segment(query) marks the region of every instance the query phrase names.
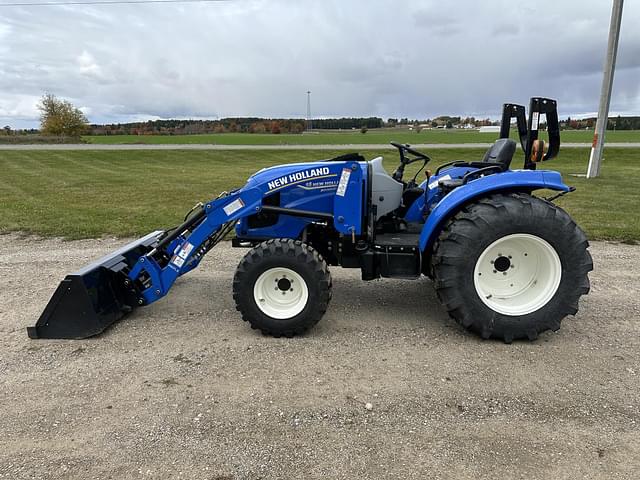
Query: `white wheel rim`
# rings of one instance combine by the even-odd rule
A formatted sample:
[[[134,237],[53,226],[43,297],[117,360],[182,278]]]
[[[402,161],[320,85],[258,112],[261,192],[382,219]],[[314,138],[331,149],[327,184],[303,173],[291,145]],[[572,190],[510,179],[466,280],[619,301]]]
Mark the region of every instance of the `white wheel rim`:
[[[478,258],[474,271],[474,283],[476,291],[483,303],[493,310],[504,315],[515,316],[525,315],[537,311],[549,302],[558,290],[562,275],[562,268],[559,256],[553,247],[546,241],[540,237],[528,234],[513,234],[498,239],[486,248]]]
[[[308,300],[308,287],[302,277],[296,272],[290,269],[282,267],[276,267],[265,271],[258,278],[254,285],[254,299],[258,307],[262,312],[270,317],[283,320],[293,318],[304,310]]]

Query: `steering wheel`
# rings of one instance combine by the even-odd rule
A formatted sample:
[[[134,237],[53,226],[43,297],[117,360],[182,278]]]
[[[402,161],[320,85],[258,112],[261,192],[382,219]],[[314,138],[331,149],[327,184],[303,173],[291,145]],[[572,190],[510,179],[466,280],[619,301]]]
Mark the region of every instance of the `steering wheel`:
[[[414,162],[422,160],[424,162],[423,169],[425,164],[431,160],[429,156],[418,151],[414,149],[408,144],[402,144],[393,141],[389,143],[398,149],[400,157],[401,163],[393,174],[393,178],[398,181],[402,182],[403,175],[405,166]],[[405,156],[405,152],[413,156],[415,158],[408,158]]]
[[[408,164],[418,160],[425,160],[429,161],[431,159],[427,155],[420,152],[414,149],[408,144],[401,144],[397,142],[391,141],[390,144],[398,149],[400,153],[401,160],[404,160],[404,151],[412,155],[417,158],[402,162]]]

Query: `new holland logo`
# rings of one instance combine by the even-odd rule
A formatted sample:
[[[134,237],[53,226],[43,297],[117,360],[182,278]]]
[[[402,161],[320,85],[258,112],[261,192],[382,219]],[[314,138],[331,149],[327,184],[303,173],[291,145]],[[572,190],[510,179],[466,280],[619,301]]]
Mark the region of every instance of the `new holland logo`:
[[[269,190],[277,189],[289,185],[295,184],[303,181],[326,177],[331,175],[329,167],[320,167],[293,173],[273,180],[273,181],[268,182],[268,186]]]

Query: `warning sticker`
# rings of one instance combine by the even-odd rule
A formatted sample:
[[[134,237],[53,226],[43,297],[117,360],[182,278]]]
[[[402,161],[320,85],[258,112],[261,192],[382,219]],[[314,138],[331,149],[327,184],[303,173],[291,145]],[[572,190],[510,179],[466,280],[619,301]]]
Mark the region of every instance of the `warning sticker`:
[[[339,182],[338,187],[336,191],[336,195],[339,196],[344,197],[346,192],[347,187],[350,177],[351,173],[351,169],[344,168],[341,175]]]
[[[178,254],[178,256],[182,258],[182,259],[186,259],[189,254],[190,254],[194,247],[193,245],[188,242],[187,241]]]
[[[185,260],[182,258],[178,256],[174,256],[173,260],[172,258],[172,263],[177,266],[181,268],[184,264]]]
[[[238,210],[245,206],[244,202],[239,198],[238,198],[224,207],[223,209],[225,213],[229,216],[231,215]]]
[[[428,187],[430,190],[438,187],[439,182],[442,180],[450,180],[451,178],[451,176],[447,174],[433,181],[428,184]]]
[[[539,112],[533,112],[532,117],[532,125],[531,130],[538,130],[539,122]]]

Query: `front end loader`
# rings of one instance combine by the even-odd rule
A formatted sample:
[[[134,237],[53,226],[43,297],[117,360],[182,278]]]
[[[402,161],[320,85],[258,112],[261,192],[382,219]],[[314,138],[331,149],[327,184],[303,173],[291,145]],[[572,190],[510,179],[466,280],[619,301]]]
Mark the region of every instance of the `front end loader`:
[[[524,107],[505,103],[500,137],[481,159],[452,162],[426,174],[426,180],[404,179],[405,166],[419,161],[422,171],[431,158],[407,145],[392,143],[399,151],[400,164],[391,175],[384,170],[381,157],[367,161],[357,153],[322,161],[288,164],[264,169],[251,176],[245,185],[195,207],[177,228],[155,231],[67,277],[61,283],[34,327],[27,328],[30,338],[84,338],[98,334],[136,308],[150,304],[165,296],[179,277],[197,267],[207,252],[235,228],[233,246],[249,248],[233,276],[233,297],[244,320],[267,335],[288,337],[303,333],[319,321],[329,305],[332,283],[328,265],[361,269],[362,279],[430,277],[445,309],[461,326],[486,338],[498,338],[508,342],[522,338],[533,340],[543,331],[559,329],[562,318],[577,313],[579,297],[589,291],[588,273],[593,267],[585,234],[552,199],[574,190],[563,183],[560,173],[536,168],[558,154],[560,142],[556,101],[532,97],[527,121]],[[514,116],[525,159],[524,168],[512,171],[511,164],[517,145],[509,138],[511,121]],[[549,147],[537,137],[542,116],[546,117]],[[545,199],[533,194],[541,189],[557,191],[553,198]]]

